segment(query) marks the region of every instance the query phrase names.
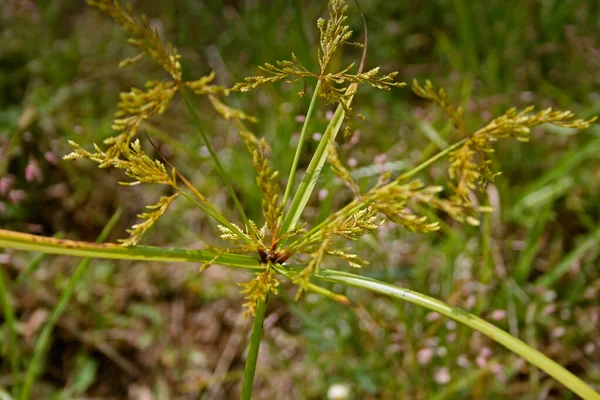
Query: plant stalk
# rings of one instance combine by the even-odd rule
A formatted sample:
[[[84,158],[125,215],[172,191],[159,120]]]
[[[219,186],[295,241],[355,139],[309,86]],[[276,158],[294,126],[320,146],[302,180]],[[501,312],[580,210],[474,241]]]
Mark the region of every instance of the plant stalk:
[[[397,181],[405,180],[410,178],[422,170],[426,168],[441,158],[445,156],[449,153],[458,148],[466,142],[468,138],[464,138],[436,154],[436,155],[428,159],[409,171],[408,171],[396,178]]]
[[[6,333],[6,341],[11,370],[12,380],[12,394],[15,399],[18,395],[19,363],[19,358],[18,347],[16,341],[16,328],[14,308],[10,302],[8,294],[8,285],[7,280],[2,269],[0,269],[0,300],[2,303],[2,309],[5,321],[4,326]]]
[[[298,164],[303,148],[304,143],[308,134],[308,127],[312,117],[314,114],[318,97],[318,93],[320,89],[321,81],[318,80],[313,93],[311,100],[304,122],[295,154],[289,174],[287,183],[283,199],[283,203],[284,209],[287,209],[287,204],[291,191],[293,187],[294,179]]]
[[[291,204],[282,224],[280,233],[284,234],[297,223],[312,193],[328,155],[327,147],[331,139],[334,140],[343,122],[345,114],[344,108],[341,103],[337,108],[321,139],[317,148],[294,196]],[[351,91],[356,89],[356,84],[351,84],[348,90]],[[349,99],[347,103],[348,107],[352,99]]]
[[[0,229],[0,248],[5,248],[61,255],[107,259],[156,261],[169,262],[179,262],[204,263],[212,261],[219,264],[248,269],[263,269],[256,257],[246,255],[228,254],[219,254],[212,251],[172,248],[165,248],[149,246],[139,246],[125,247],[119,244],[111,243],[104,243],[100,244],[87,242],[53,238],[4,230]],[[218,254],[218,259],[214,260]]]
[[[259,300],[257,304],[251,335],[247,358],[245,368],[241,396],[241,400],[250,400],[251,397],[259,350],[268,298],[268,297],[264,300]]]

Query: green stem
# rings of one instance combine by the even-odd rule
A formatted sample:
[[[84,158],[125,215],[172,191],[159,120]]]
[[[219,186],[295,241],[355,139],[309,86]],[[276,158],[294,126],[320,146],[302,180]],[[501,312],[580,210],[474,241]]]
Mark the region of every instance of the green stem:
[[[91,258],[84,258],[78,265],[74,273],[69,280],[65,289],[61,295],[50,316],[43,328],[36,342],[33,355],[27,370],[23,387],[20,398],[22,400],[28,400],[35,381],[41,370],[43,359],[47,353],[51,341],[53,329],[66,308],[73,294],[75,287],[84,275],[88,268]],[[112,231],[122,214],[121,209],[118,209],[107,223],[95,242],[99,243],[104,242]]]
[[[268,298],[267,299],[258,301],[254,318],[249,348],[245,366],[243,382],[241,396],[241,400],[250,400],[251,396],[256,367],[261,339],[264,320]]]
[[[19,272],[14,282],[18,285],[22,284],[25,280],[29,278],[38,268],[42,261],[46,258],[47,254],[41,253],[37,253],[25,269]],[[51,237],[61,239],[64,237],[64,232],[58,232]]]
[[[228,189],[246,227],[249,228],[249,221],[236,194],[229,178],[223,168],[221,163],[208,138],[208,137],[203,129],[199,118],[195,111],[191,102],[188,96],[185,92],[185,89],[181,89],[180,93],[192,118],[194,123],[202,138],[209,152],[215,163],[217,170]]]
[[[335,221],[343,217],[347,217],[360,209],[369,205],[363,202],[359,203],[355,201],[349,203],[333,215],[316,225],[301,238],[292,243],[289,247],[292,247],[297,244],[305,238],[315,235],[322,227]],[[462,139],[454,144],[418,165],[400,176],[395,180],[400,181],[408,179],[429,166],[454,150],[460,147],[467,139]]]
[[[170,262],[183,262],[204,263],[214,260],[218,253],[211,251],[143,246],[124,247],[118,244],[110,243],[104,243],[100,244],[39,236],[0,229],[0,248],[6,248],[70,256],[109,259],[134,260],[140,260]],[[248,255],[226,254],[221,254],[215,263],[236,267],[250,269],[263,269],[256,258]]]
[[[321,287],[310,282],[306,282],[305,285],[306,290],[323,296],[335,301],[346,305],[351,304],[350,300],[344,295],[333,292],[327,289]],[[285,277],[291,282],[294,282],[297,272],[287,269],[288,266],[284,267],[283,265],[276,264],[272,266],[276,271]]]
[[[321,82],[319,79],[316,85],[314,91],[304,122],[299,140],[288,178],[288,180],[283,199],[283,203],[284,209],[286,209],[289,196],[293,187],[293,183],[298,164],[303,148],[304,143],[308,134],[308,127],[311,119],[315,111]]]
[[[446,155],[456,149],[463,145],[467,141],[467,137],[450,146],[444,150],[438,153],[434,156],[430,158],[418,165],[414,168],[399,176],[397,179],[399,181],[405,180],[410,178],[422,170],[426,168]]]
[[[196,200],[191,196],[183,191],[180,191],[181,194],[198,207],[202,210],[208,215],[222,225],[228,228],[242,240],[248,244],[252,244],[251,240],[233,224],[230,222],[211,205],[208,203],[202,203]]]
[[[317,279],[369,290],[418,305],[437,312],[484,334],[541,369],[581,397],[587,400],[600,400],[600,395],[582,380],[555,362],[538,351],[532,348],[522,341],[482,319],[463,310],[452,307],[441,301],[423,294],[372,279],[348,273],[323,269],[313,275]]]
[[[313,191],[323,166],[327,158],[328,154],[327,147],[331,139],[334,140],[343,122],[345,114],[344,107],[340,104],[337,108],[323,135],[298,188],[293,198],[289,209],[284,219],[280,233],[284,234],[297,223]],[[349,105],[351,100],[346,103]]]
[[[14,308],[10,302],[8,294],[8,286],[4,271],[0,269],[0,299],[5,320],[6,338],[6,343],[10,361],[12,380],[12,393],[15,398],[18,396],[18,390],[19,386],[17,382],[19,374],[19,360],[18,347],[16,341],[16,329]]]

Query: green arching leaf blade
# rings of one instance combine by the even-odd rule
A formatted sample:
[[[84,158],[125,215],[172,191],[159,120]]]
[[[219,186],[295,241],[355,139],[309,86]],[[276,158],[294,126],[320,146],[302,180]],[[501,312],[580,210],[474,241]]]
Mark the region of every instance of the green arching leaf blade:
[[[280,233],[284,234],[292,227],[296,225],[312,193],[328,155],[327,147],[330,140],[334,140],[342,125],[345,114],[344,107],[340,104],[337,108],[333,116],[324,133],[298,188],[293,198],[289,209],[284,219]]]
[[[348,273],[323,269],[313,275],[318,279],[368,290],[412,303],[437,312],[480,332],[522,357],[551,376],[585,400],[600,400],[600,394],[596,392],[588,385],[576,376],[540,352],[532,348],[519,339],[512,336],[501,329],[480,318],[465,311],[451,306],[439,300],[417,292],[372,279]]]
[[[293,187],[294,179],[300,157],[303,149],[303,145],[308,134],[308,128],[315,110],[318,97],[318,92],[320,89],[321,81],[319,80],[316,85],[314,91],[304,122],[292,164],[289,174],[287,184],[285,190],[283,201],[284,208],[287,207],[287,203],[290,194]]]
[[[16,378],[19,374],[19,368],[20,364],[19,359],[19,354],[16,335],[16,323],[15,310],[9,299],[8,293],[8,280],[5,276],[4,271],[0,268],[0,301],[2,304],[2,311],[4,319],[4,323],[3,325],[6,330],[6,335],[5,339],[8,347],[8,358],[10,362],[11,374]],[[18,395],[18,384],[14,383],[12,389],[12,393],[16,398]]]
[[[167,262],[180,262],[203,263],[213,261],[218,254],[212,251],[144,246],[124,247],[118,244],[110,243],[99,244],[86,242],[52,238],[4,230],[0,229],[0,247],[45,253],[70,256],[109,259],[158,261]],[[257,259],[248,255],[226,254],[221,254],[214,263],[248,269],[262,269]]]

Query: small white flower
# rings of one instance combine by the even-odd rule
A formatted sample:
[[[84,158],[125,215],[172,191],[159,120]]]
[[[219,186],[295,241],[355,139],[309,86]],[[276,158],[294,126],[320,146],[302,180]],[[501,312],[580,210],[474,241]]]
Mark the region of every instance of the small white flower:
[[[343,400],[347,399],[350,393],[350,389],[349,385],[340,383],[335,383],[328,388],[327,395],[329,400]]]
[[[439,384],[447,384],[450,380],[451,379],[448,368],[446,367],[442,367],[435,372],[434,376],[434,380]]]

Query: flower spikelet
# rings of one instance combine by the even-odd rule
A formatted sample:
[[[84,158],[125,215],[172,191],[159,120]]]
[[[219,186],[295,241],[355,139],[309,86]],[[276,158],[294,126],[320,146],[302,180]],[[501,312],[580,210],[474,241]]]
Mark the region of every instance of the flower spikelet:
[[[263,214],[266,220],[266,224],[269,231],[272,235],[276,234],[278,221],[283,211],[283,205],[279,204],[279,187],[277,179],[278,171],[273,171],[266,156],[268,147],[264,138],[260,140],[240,122],[238,121],[237,125],[240,136],[244,141],[253,158],[253,164],[257,174],[256,182],[259,188],[263,194],[262,207]]]
[[[224,118],[228,120],[245,120],[254,123],[258,122],[256,118],[252,116],[247,114],[240,110],[229,106],[222,102],[220,99],[213,95],[209,95],[209,99],[214,109]]]
[[[293,249],[295,252],[313,253],[326,242],[328,246],[332,244],[330,241],[336,237],[341,237],[350,240],[356,240],[360,237],[372,232],[381,226],[384,221],[378,217],[378,213],[375,208],[369,206],[355,211],[349,214],[344,213],[341,211],[330,216],[325,222],[322,227],[298,240]],[[327,248],[323,251],[329,250]]]
[[[299,288],[296,294],[296,300],[299,299],[303,291],[307,289],[311,273],[317,270],[322,263],[324,258],[327,254],[332,244],[332,238],[324,238],[313,253],[311,254],[311,258],[307,265],[294,279],[294,283],[299,285]]]
[[[371,233],[382,225],[383,221],[381,218],[378,218],[377,213],[373,207],[368,207],[357,211],[341,221],[340,223],[334,225],[328,233],[332,235],[336,235],[351,240],[356,240],[363,235]]]
[[[127,230],[130,235],[129,239],[119,240],[124,247],[133,246],[137,244],[147,230],[164,214],[171,203],[180,193],[176,193],[171,196],[162,196],[156,204],[145,207],[154,211],[138,214],[138,218],[143,219],[144,221],[132,226],[132,228]]]
[[[389,220],[402,226],[411,231],[425,233],[434,231],[439,229],[439,224],[436,222],[428,222],[426,217],[417,215],[410,209],[409,204],[410,200],[419,201],[426,201],[431,204],[432,196],[438,189],[425,188],[420,181],[411,182],[407,184],[402,184],[396,180],[390,183],[373,189],[365,195],[365,199],[370,202],[372,208],[385,215]]]
[[[143,151],[139,140],[135,140],[120,156],[112,156],[104,152],[96,145],[94,145],[96,153],[91,153],[83,149],[76,143],[72,141],[68,142],[75,148],[73,152],[63,158],[69,160],[86,158],[98,163],[100,168],[105,168],[112,167],[123,170],[126,175],[134,180],[133,182],[119,182],[123,185],[136,185],[141,183],[158,184],[163,184],[176,188],[176,172],[174,168],[170,175],[163,163],[158,160],[153,160]]]
[[[360,190],[357,184],[351,176],[347,168],[345,167],[340,158],[337,149],[333,140],[328,141],[328,161],[330,164],[334,173],[348,185],[356,195],[360,195]]]
[[[444,89],[440,88],[436,91],[431,81],[426,79],[425,86],[421,86],[416,79],[413,82],[412,88],[414,93],[423,98],[433,101],[438,104],[450,120],[457,131],[466,135],[466,130],[464,116],[464,110],[460,107],[455,107],[448,102],[448,97]]]
[[[346,14],[348,7],[345,0],[330,0],[328,6],[329,14],[329,18],[326,22],[322,17],[318,19],[317,23],[320,33],[320,45],[318,51],[318,57],[321,70],[321,75],[323,75],[334,53],[345,43],[351,38],[352,32],[349,27],[345,23],[348,18]]]
[[[185,82],[185,86],[191,89],[195,94],[200,95],[217,95],[221,94],[228,95],[229,91],[225,87],[218,85],[211,85],[210,83],[215,79],[216,75],[213,70],[209,75],[204,76],[198,79],[199,80]]]
[[[220,237],[221,239],[229,241],[238,246],[245,246],[246,242],[242,240],[239,235],[234,232],[228,227],[222,225],[218,225],[218,228],[221,233]],[[235,224],[231,224],[240,232],[242,232],[247,239],[252,239],[248,234],[244,233],[242,229]]]
[[[147,91],[142,90],[138,88],[133,88],[128,92],[122,92],[120,95],[120,100],[112,127],[116,131],[121,133],[114,137],[107,138],[103,143],[109,146],[108,152],[111,155],[115,155],[127,148],[131,140],[136,136],[139,126],[144,120],[164,113],[178,89],[176,82],[165,82],[151,81],[146,84]]]
[[[274,270],[269,266],[261,272],[256,274],[256,277],[252,280],[248,282],[238,284],[243,288],[241,292],[245,297],[246,301],[244,304],[245,312],[244,314],[246,318],[249,315],[255,315],[258,301],[265,301],[268,295],[271,293],[276,295],[278,292],[279,280],[276,278]]]
[[[273,83],[284,81],[289,83],[308,78],[318,79],[321,83],[318,96],[329,104],[341,104],[348,115],[352,112],[349,103],[356,91],[356,84],[367,84],[378,89],[389,90],[393,87],[403,87],[406,83],[394,81],[398,73],[394,72],[387,75],[381,75],[379,67],[374,68],[366,72],[359,71],[356,75],[350,72],[356,65],[351,64],[339,72],[327,72],[327,67],[333,55],[345,44],[362,45],[348,42],[353,33],[346,23],[347,19],[347,5],[345,0],[333,0],[329,2],[329,16],[327,20],[320,18],[317,23],[320,33],[318,56],[320,71],[316,73],[310,71],[300,63],[296,55],[292,53],[292,59],[265,64],[259,68],[264,74],[245,78],[243,82],[238,83],[230,90],[246,92],[268,83]],[[304,93],[303,89],[300,94]]]
[[[328,250],[327,254],[337,257],[347,262],[351,266],[355,268],[361,268],[365,266],[369,265],[369,262],[363,259],[357,255],[349,252],[352,249],[341,250],[336,249],[332,250]]]
[[[181,74],[180,56],[175,49],[169,44],[163,44],[160,39],[157,29],[152,29],[149,24],[147,17],[142,16],[139,22],[133,15],[130,7],[123,9],[117,1],[105,0],[87,0],[87,4],[104,12],[113,18],[130,36],[129,43],[133,46],[140,49],[142,53],[135,57],[122,61],[120,65],[122,67],[130,65],[142,58],[144,55],[148,55],[164,68],[172,77],[175,81],[181,81],[182,73]]]
[[[500,173],[494,173],[490,167],[491,161],[487,159],[486,154],[494,151],[491,144],[500,139],[514,138],[520,141],[528,141],[531,128],[546,123],[568,128],[579,129],[586,129],[596,118],[588,120],[574,119],[574,114],[569,111],[554,111],[549,108],[533,114],[534,107],[530,106],[520,111],[515,108],[508,109],[505,114],[494,119],[485,126],[472,134],[460,148],[450,153],[449,177],[453,182],[452,187],[457,202],[465,206],[470,206],[469,191],[478,187],[483,188],[488,182],[493,180]]]
[[[334,243],[333,241],[335,237],[342,237],[351,240],[355,240],[364,235],[373,232],[384,222],[377,217],[377,213],[372,207],[368,207],[344,216],[332,215],[324,226],[312,234],[304,236],[291,250],[296,252],[307,253],[312,255],[306,267],[295,278],[294,282],[300,285],[300,289],[297,294],[297,298],[307,286],[311,273],[318,269],[326,255],[334,256],[347,262],[353,267],[359,267],[369,264],[357,255],[351,253],[349,249],[341,250],[332,248]]]

